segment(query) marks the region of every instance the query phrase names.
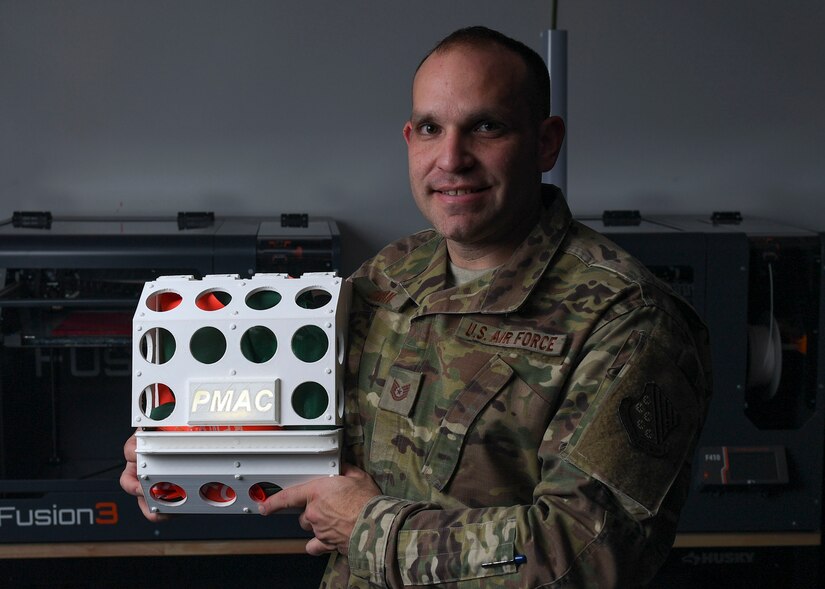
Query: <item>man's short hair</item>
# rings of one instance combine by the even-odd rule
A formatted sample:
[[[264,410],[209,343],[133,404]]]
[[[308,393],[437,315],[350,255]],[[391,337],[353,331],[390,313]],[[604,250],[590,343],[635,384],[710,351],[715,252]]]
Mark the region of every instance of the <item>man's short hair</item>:
[[[473,26],[456,30],[442,40],[426,54],[419,64],[416,73],[431,54],[444,52],[456,46],[487,47],[497,45],[511,51],[519,56],[527,67],[527,77],[528,103],[535,114],[542,120],[550,116],[551,91],[549,73],[543,58],[531,48],[522,43],[495,30],[482,26]]]

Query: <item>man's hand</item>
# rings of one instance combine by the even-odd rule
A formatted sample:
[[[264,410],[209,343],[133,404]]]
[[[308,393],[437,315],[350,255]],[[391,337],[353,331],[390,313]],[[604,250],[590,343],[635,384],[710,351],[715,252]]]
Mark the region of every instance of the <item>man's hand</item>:
[[[307,483],[286,488],[267,499],[259,508],[260,512],[265,515],[287,508],[304,508],[299,518],[299,523],[303,530],[312,531],[315,537],[306,544],[306,551],[313,556],[338,550],[341,554],[347,554],[351,534],[358,516],[366,503],[372,498],[381,494],[380,490],[369,475],[357,467],[345,464],[341,476],[315,479]]]
[[[126,465],[120,479],[120,484],[124,491],[137,497],[138,504],[144,516],[149,520],[153,522],[157,522],[165,520],[168,516],[151,512],[145,500],[141,486],[137,476],[136,451],[136,436],[133,434],[126,442],[124,446],[124,456],[126,460]]]

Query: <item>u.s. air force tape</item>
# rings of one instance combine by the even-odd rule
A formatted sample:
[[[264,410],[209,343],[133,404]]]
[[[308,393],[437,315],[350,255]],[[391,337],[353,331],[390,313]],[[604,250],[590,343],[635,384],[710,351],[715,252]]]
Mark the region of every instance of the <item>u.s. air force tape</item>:
[[[467,341],[490,345],[527,350],[551,356],[560,356],[563,352],[567,338],[567,334],[555,334],[521,327],[493,326],[465,317],[460,321],[456,336]]]

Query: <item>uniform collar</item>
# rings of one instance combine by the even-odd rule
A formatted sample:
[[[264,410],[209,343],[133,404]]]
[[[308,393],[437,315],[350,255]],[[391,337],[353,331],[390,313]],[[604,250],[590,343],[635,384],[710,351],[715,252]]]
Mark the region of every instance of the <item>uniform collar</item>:
[[[542,193],[543,206],[539,221],[507,262],[488,275],[461,286],[446,288],[448,256],[445,239],[435,232],[432,238],[386,267],[384,273],[418,309],[414,316],[438,313],[478,313],[493,314],[514,312],[522,305],[544,272],[566,234],[572,217],[560,190],[553,185],[544,185]]]

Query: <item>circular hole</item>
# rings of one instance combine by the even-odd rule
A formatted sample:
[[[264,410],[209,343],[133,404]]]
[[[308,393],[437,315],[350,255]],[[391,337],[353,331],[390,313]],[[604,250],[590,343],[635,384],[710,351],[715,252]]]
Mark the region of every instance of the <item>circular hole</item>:
[[[213,327],[204,327],[197,330],[192,336],[190,343],[190,350],[194,358],[200,362],[206,364],[212,364],[221,359],[226,351],[227,344],[223,333],[219,330]]]
[[[209,290],[199,295],[196,300],[196,306],[201,309],[207,311],[213,311],[221,309],[228,305],[232,298],[230,294],[225,291],[219,290]]]
[[[248,307],[254,310],[265,310],[275,307],[281,300],[281,295],[276,291],[268,289],[260,289],[249,294],[246,299],[246,303]]]
[[[296,304],[305,309],[318,309],[326,305],[332,298],[330,293],[320,288],[314,288],[303,291],[296,296]]]
[[[176,348],[176,344],[173,334],[164,328],[150,328],[141,338],[139,344],[140,353],[145,360],[153,364],[163,364],[171,359],[175,352]]]
[[[166,291],[162,292],[156,292],[152,294],[147,298],[146,303],[147,307],[152,311],[163,312],[171,310],[177,307],[181,303],[182,299],[181,295],[172,291]]]
[[[326,411],[329,402],[326,390],[323,386],[315,382],[304,382],[296,388],[292,396],[292,406],[294,411],[301,417],[305,419],[314,419],[320,416]]]
[[[259,503],[264,501],[269,497],[281,491],[282,487],[270,482],[260,482],[251,486],[249,490],[249,495],[252,500]]]
[[[141,393],[139,399],[139,407],[143,415],[153,420],[160,421],[166,419],[174,411],[176,403],[175,395],[171,388],[165,384],[161,383],[155,383],[146,387]]]
[[[328,337],[320,327],[309,325],[298,329],[293,336],[291,344],[292,350],[296,357],[305,362],[315,362],[323,358],[329,347]]]
[[[184,489],[174,483],[164,482],[158,482],[150,488],[150,495],[155,501],[169,505],[178,505],[183,503],[186,499],[187,495]]]
[[[217,482],[210,482],[201,486],[199,492],[201,499],[214,506],[222,507],[226,507],[232,504],[236,499],[236,493],[230,486]]]
[[[274,355],[277,349],[277,340],[275,335],[269,328],[262,326],[253,326],[246,331],[243,335],[240,342],[242,355],[250,361],[256,363],[263,363],[269,361]]]

